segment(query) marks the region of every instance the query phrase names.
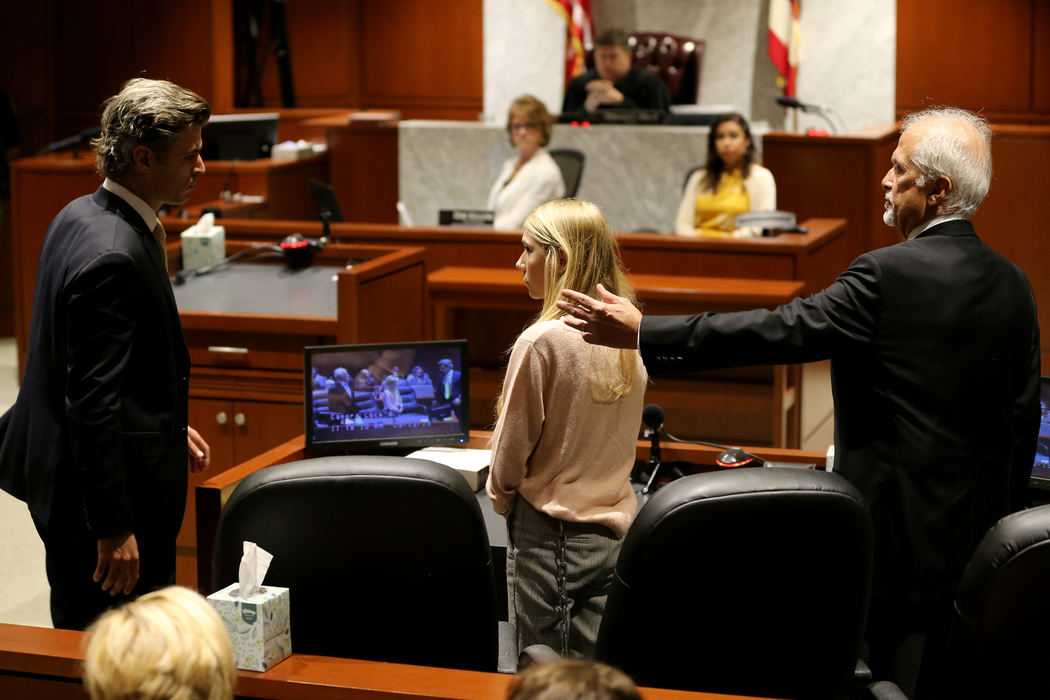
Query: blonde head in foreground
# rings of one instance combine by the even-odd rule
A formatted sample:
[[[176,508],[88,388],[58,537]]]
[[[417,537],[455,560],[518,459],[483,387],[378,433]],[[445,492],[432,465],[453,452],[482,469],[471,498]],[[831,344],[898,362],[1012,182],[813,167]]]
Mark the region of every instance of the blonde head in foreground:
[[[105,613],[89,628],[83,668],[84,684],[92,700],[227,700],[232,699],[236,675],[232,647],[221,619],[203,597],[189,589],[172,586],[145,595],[134,601]]]
[[[559,662],[530,666],[512,680],[508,688],[508,700],[641,700],[641,696],[632,680],[620,670],[599,662],[584,660],[565,660]]]

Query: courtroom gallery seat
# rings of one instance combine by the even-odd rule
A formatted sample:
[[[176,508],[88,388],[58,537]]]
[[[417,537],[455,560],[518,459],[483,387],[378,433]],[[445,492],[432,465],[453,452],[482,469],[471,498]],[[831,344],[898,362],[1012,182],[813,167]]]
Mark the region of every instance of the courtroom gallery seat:
[[[845,698],[850,696],[868,604],[872,558],[872,525],[858,492],[838,474],[795,468],[744,468],[685,477],[660,488],[641,509],[624,540],[597,642],[597,658],[625,670],[639,685],[676,689],[783,698]]]
[[[442,464],[400,457],[363,455],[326,457],[268,467],[250,475],[239,484],[222,511],[214,548],[212,586],[216,590],[236,580],[243,541],[253,541],[274,556],[265,584],[289,587],[292,645],[294,652],[485,671],[513,670],[498,659],[499,633],[513,639],[513,629],[499,632],[492,560],[484,520],[475,496],[459,474]],[[508,649],[508,658],[515,661],[516,649]]]
[[[1050,596],[1047,591],[1050,580],[1050,504],[1005,516],[987,532],[970,560],[959,585],[942,668],[934,676],[933,689],[937,698],[1006,698],[1021,700],[1050,698]],[[883,682],[872,685],[872,695],[879,698],[904,698],[893,684]]]

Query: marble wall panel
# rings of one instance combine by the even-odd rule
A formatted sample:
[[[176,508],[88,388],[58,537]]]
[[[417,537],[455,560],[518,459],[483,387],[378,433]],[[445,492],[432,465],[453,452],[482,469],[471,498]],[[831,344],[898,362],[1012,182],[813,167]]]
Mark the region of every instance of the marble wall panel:
[[[768,0],[593,0],[592,5],[597,31],[616,25],[628,30],[665,31],[705,39],[706,50],[700,88],[701,104],[733,105],[753,121],[768,123],[773,129],[785,127],[785,112],[775,105],[775,73],[766,54]],[[802,9],[803,65],[799,75],[798,97],[805,102],[832,105],[850,131],[892,121],[894,115],[896,18],[895,4],[880,0],[806,0]],[[506,107],[515,95],[531,91],[557,110],[563,89],[561,62],[564,28],[547,3],[509,0],[485,0],[485,117],[502,121]],[[799,128],[826,128],[826,122],[816,115],[800,115]]]
[[[560,111],[564,88],[564,66],[565,24],[561,16],[544,1],[485,0],[483,8],[484,82],[484,121],[505,123],[507,111],[514,99],[523,94],[532,94],[544,102],[552,113]]]

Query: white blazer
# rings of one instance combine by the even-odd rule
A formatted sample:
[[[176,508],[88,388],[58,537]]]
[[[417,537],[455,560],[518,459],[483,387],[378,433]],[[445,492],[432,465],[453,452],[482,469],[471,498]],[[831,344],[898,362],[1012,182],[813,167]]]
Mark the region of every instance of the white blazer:
[[[495,212],[493,227],[497,229],[520,229],[525,220],[537,206],[551,200],[563,197],[565,193],[565,186],[559,167],[546,150],[541,148],[525,163],[515,177],[507,183],[521,157],[515,155],[504,162],[500,173],[490,191],[487,208]]]

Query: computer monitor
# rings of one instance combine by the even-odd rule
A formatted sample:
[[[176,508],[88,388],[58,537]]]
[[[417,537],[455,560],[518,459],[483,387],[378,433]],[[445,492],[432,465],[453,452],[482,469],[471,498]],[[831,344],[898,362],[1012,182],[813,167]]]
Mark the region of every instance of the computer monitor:
[[[216,115],[212,116],[202,129],[202,157],[205,161],[212,160],[253,160],[261,158],[269,158],[272,147],[277,142],[279,113],[243,113]]]
[[[1042,490],[1050,490],[1050,377],[1043,376],[1040,381],[1040,418],[1039,431],[1034,462],[1030,477],[1030,486]]]
[[[469,361],[467,340],[445,340],[357,345],[315,346],[304,349],[305,423],[306,448],[312,453],[343,454],[385,451],[439,444],[465,444],[469,439]]]

